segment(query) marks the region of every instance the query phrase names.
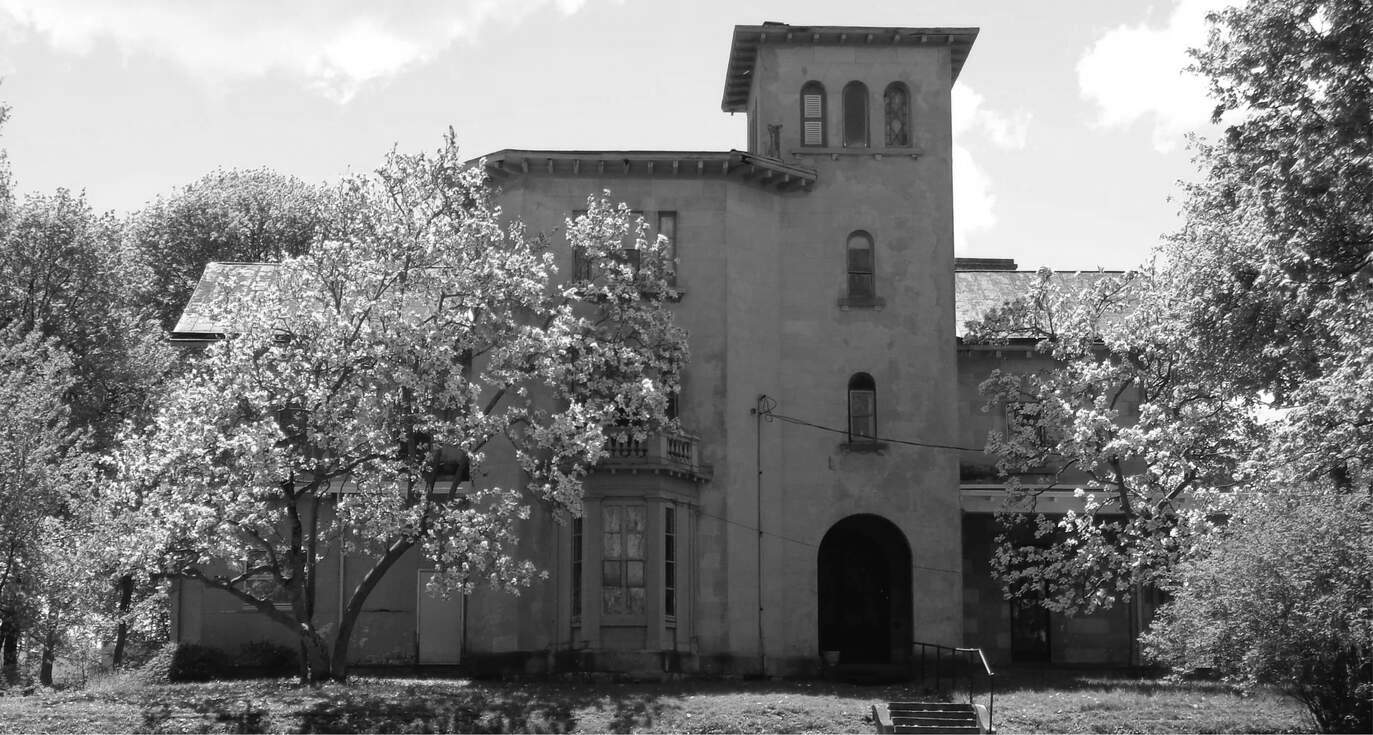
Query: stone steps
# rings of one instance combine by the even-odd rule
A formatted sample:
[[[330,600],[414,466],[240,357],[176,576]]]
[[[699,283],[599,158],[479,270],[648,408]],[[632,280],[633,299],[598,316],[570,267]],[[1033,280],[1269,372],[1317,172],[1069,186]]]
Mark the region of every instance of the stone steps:
[[[973,705],[937,702],[892,702],[873,706],[873,714],[878,733],[926,733],[931,735],[946,733],[961,733],[978,734],[986,732],[980,722],[979,714]]]

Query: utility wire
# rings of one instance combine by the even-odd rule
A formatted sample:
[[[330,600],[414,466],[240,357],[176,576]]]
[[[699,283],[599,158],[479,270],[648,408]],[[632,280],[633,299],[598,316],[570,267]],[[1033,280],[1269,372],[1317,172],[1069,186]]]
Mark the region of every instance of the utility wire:
[[[849,436],[851,432],[847,430],[818,424],[795,417],[774,413],[770,408],[761,411],[763,418],[769,421],[776,420],[838,434]],[[971,447],[891,438],[874,436],[872,441],[928,448],[983,452],[986,447]]]
[[[756,532],[805,547],[818,549],[821,545],[768,531],[759,529],[753,526],[728,519],[699,509],[700,515],[746,530]],[[913,564],[912,568],[953,574],[958,572],[954,570]]]

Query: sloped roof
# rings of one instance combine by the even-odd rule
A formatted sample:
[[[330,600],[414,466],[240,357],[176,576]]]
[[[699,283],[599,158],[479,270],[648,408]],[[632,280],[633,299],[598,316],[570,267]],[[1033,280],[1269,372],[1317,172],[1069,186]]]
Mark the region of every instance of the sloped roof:
[[[1038,279],[1038,272],[1030,270],[1012,271],[998,270],[959,270],[955,272],[955,335],[961,339],[968,333],[967,323],[981,318],[992,309],[1005,304],[1028,293]],[[1122,271],[1054,271],[1053,275],[1066,290],[1083,291],[1105,278],[1122,276]]]
[[[209,314],[211,305],[224,294],[265,289],[275,284],[277,279],[277,265],[272,263],[212,262],[207,264],[199,281],[171,334],[173,341],[197,341],[217,339],[225,333],[224,325],[214,323]]]

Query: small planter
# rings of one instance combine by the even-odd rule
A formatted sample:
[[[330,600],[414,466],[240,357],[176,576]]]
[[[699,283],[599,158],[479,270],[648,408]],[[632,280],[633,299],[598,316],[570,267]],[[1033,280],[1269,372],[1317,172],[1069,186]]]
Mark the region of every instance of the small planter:
[[[827,650],[822,652],[822,662],[826,668],[834,668],[839,664],[840,658],[840,651],[836,650]]]

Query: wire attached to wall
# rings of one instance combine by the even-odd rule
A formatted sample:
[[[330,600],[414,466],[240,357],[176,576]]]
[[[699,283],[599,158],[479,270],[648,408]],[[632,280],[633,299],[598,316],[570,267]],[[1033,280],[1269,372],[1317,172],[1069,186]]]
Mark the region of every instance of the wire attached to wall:
[[[767,397],[768,404],[764,405],[761,401],[757,410],[763,419],[770,422],[775,420],[846,436],[850,436],[850,431],[844,429],[822,425],[796,417],[776,413],[772,410],[777,406],[777,401]],[[911,440],[898,439],[887,437],[875,436],[871,439],[875,442],[930,448],[981,452],[985,451],[985,447],[972,447]]]

